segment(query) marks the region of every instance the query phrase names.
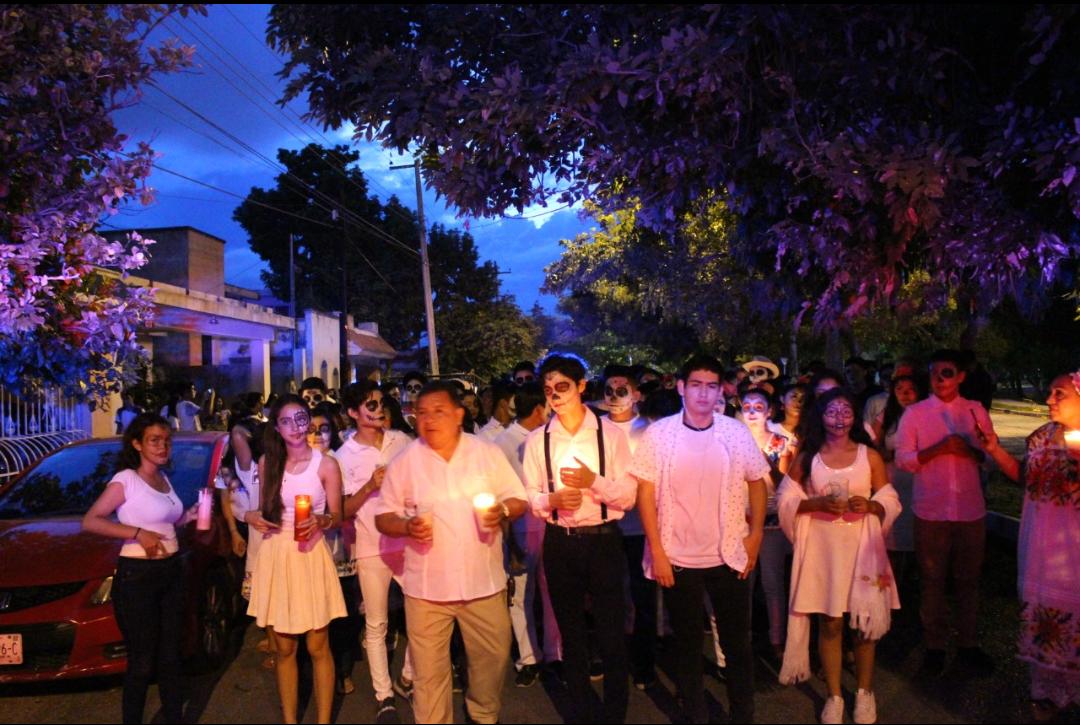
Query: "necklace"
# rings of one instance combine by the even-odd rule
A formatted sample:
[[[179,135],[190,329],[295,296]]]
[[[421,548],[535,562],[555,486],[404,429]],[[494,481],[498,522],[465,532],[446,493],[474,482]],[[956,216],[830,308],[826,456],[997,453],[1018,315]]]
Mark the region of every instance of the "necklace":
[[[286,471],[291,474],[295,475],[305,470],[307,465],[311,459],[310,454],[307,458],[296,460],[291,463],[291,470],[290,470],[290,465],[286,465]]]
[[[684,426],[694,431],[699,432],[703,432],[708,430],[713,426],[714,422],[711,419],[709,425],[702,427],[697,427],[692,425],[687,422],[685,415],[682,418],[682,422]]]

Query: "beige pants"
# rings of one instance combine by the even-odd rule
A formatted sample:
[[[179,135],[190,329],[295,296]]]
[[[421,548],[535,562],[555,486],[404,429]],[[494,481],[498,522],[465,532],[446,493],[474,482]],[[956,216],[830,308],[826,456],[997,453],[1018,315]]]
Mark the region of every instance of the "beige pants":
[[[510,658],[511,624],[505,590],[488,597],[464,602],[434,602],[405,596],[407,631],[415,674],[413,712],[416,723],[454,723],[453,712],[450,643],[455,621],[460,626],[468,662],[468,690],[466,694],[466,706],[469,716],[477,723],[497,723],[501,704],[501,694]]]

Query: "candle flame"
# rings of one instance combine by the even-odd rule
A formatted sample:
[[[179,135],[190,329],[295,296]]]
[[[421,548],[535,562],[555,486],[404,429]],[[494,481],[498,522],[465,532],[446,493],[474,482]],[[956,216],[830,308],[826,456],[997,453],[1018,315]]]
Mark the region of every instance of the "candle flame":
[[[473,503],[475,508],[484,510],[489,509],[495,504],[495,496],[490,493],[480,493],[473,497]]]

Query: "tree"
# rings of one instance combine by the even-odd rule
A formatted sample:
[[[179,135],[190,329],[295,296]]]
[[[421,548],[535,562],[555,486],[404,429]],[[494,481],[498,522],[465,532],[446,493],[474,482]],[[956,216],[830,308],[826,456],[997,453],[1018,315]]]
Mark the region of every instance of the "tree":
[[[167,16],[202,9],[197,6],[126,5],[8,5],[0,8],[0,199],[0,383],[33,395],[47,385],[59,386],[65,393],[96,404],[132,377],[143,356],[135,340],[135,331],[149,319],[153,305],[146,291],[125,286],[122,274],[145,263],[149,241],[132,234],[126,243],[107,241],[94,232],[100,216],[113,214],[136,191],[144,204],[153,200],[146,183],[154,153],[145,143],[129,153],[109,114],[138,100],[140,86],[156,74],[188,66],[193,49],[168,41],[157,47],[147,44],[147,34]],[[117,270],[121,275],[100,273],[97,268]]]
[[[419,346],[425,323],[416,216],[393,196],[384,204],[367,192],[367,182],[361,170],[354,166],[360,155],[342,145],[329,150],[312,143],[300,151],[280,150],[277,159],[285,169],[272,189],[254,188],[233,214],[248,234],[250,247],[270,265],[263,278],[275,295],[287,300],[289,290],[288,236],[295,235],[294,266],[298,309],[342,310],[343,293],[348,312],[356,319],[379,321],[381,334],[399,350]],[[437,224],[429,230],[429,256],[441,361],[449,368],[490,374],[506,355],[531,354],[535,346],[535,334],[516,305],[501,294],[497,265],[492,261],[481,262],[472,236]]]
[[[1063,276],[1061,262],[1080,253],[1080,182],[1075,181],[1080,160],[1080,87],[1074,82],[1080,11],[1066,6],[902,6],[682,5],[624,6],[500,5],[318,6],[277,5],[271,13],[269,38],[289,56],[287,99],[306,94],[314,117],[330,127],[354,122],[357,134],[397,149],[420,148],[430,183],[464,213],[495,214],[530,204],[590,198],[610,214],[640,202],[640,224],[671,236],[687,212],[698,212],[720,193],[740,220],[731,253],[763,274],[777,273],[773,293],[752,298],[764,312],[802,303],[818,322],[832,324],[897,299],[912,268],[928,271],[927,304],[943,304],[951,297],[978,324],[1006,296],[1030,312],[1046,303],[1046,290]]]

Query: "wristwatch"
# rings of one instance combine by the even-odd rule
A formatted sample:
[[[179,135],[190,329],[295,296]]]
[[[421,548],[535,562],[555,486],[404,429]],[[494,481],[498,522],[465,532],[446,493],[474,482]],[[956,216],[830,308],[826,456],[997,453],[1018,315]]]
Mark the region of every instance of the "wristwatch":
[[[500,507],[501,513],[504,519],[509,520],[511,516],[509,508],[505,502],[500,502]]]

